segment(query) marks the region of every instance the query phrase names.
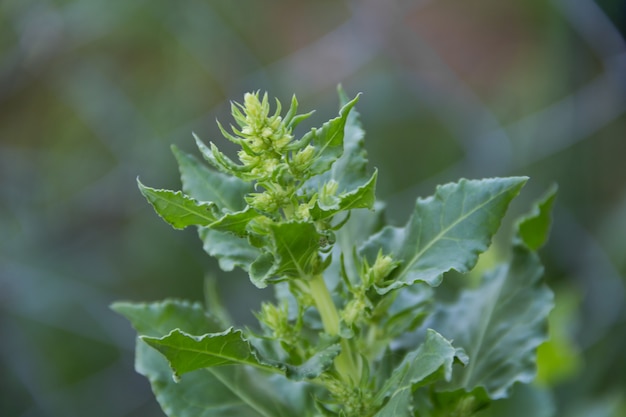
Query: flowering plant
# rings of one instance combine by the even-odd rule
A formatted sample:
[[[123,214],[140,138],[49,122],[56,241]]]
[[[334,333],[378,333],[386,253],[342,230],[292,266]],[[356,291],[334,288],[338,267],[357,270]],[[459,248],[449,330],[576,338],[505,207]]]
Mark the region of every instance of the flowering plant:
[[[137,331],[136,370],[149,379],[158,401],[168,416],[236,416],[240,417],[313,416],[471,416],[491,402],[508,396],[514,382],[528,383],[533,379],[536,347],[546,339],[546,317],[552,305],[552,293],[542,282],[542,268],[536,251],[547,240],[554,189],[549,192],[528,215],[517,221],[510,261],[485,274],[477,287],[463,290],[453,302],[440,300],[435,291],[450,270],[466,275],[476,266],[479,254],[487,250],[510,203],[528,179],[524,177],[463,180],[438,187],[433,196],[417,200],[414,211],[404,227],[385,226],[381,206],[374,197],[378,171],[368,172],[364,136],[355,107],[359,97],[349,100],[340,89],[340,115],[296,139],[293,129],[312,113],[298,114],[296,97],[283,117],[279,101],[272,114],[267,94],[247,93],[242,104],[231,105],[235,124],[229,131],[217,123],[224,137],[240,147],[236,161],[196,137],[197,146],[211,169],[193,156],[172,148],[181,172],[183,191],[155,189],[139,183],[139,188],[156,212],[176,229],[197,225],[206,252],[217,258],[223,271],[243,268],[257,288],[275,287],[275,301],[263,303],[256,315],[261,326],[256,330],[235,328],[217,302],[207,306],[178,300],[149,303],[115,303],[113,309],[128,318]]]

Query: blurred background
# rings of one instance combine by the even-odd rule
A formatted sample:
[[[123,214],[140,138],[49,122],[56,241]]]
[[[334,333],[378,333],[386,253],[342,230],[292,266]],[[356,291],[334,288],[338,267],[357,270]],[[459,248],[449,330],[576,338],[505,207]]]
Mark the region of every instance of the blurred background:
[[[364,92],[358,108],[362,115],[371,165],[380,168],[378,196],[389,202],[391,220],[404,223],[418,195],[430,195],[436,184],[459,179],[526,174],[532,179],[510,211],[517,215],[555,181],[560,187],[551,242],[542,251],[549,282],[558,296],[552,318],[552,342],[540,352],[540,384],[553,390],[545,399],[559,416],[617,417],[626,415],[626,310],[625,306],[626,240],[626,3],[622,0],[447,0],[275,1],[253,0],[120,1],[94,0],[0,0],[0,415],[8,417],[120,417],[163,416],[145,380],[133,371],[134,334],[127,322],[107,308],[113,300],[152,301],[172,296],[202,301],[205,274],[217,277],[219,290],[239,323],[248,323],[260,297],[242,274],[220,272],[215,262],[204,254],[194,230],[175,231],[159,219],[138,192],[135,179],[156,187],[179,189],[178,175],[170,144],[195,153],[191,132],[222,144],[214,119],[229,123],[229,100],[240,100],[245,91],[262,90],[287,102],[295,92],[304,111],[318,110],[307,126],[315,126],[337,114],[336,85],[341,82],[349,95]],[[520,405],[519,416],[534,415]]]

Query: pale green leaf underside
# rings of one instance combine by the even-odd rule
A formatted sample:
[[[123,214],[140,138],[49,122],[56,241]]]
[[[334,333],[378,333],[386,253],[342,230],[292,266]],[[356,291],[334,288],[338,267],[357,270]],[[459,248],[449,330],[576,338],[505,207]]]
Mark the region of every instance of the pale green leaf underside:
[[[198,231],[200,238],[203,242],[203,249],[210,255],[214,257],[218,260],[220,268],[225,271],[232,271],[236,265],[246,271],[248,271],[251,265],[261,254],[260,250],[254,247],[248,242],[247,238],[240,237],[228,232],[224,232],[207,228],[208,227],[200,227]]]
[[[253,190],[252,185],[237,178],[209,168],[202,163],[195,157],[181,151],[176,147],[172,145],[172,150],[178,162],[184,192],[198,201],[213,202],[221,209],[227,209],[234,212],[245,209],[245,203],[244,196]]]
[[[133,327],[139,334],[154,337],[159,337],[169,333],[172,329],[177,328],[192,334],[201,334],[222,331],[216,321],[206,314],[202,304],[181,300],[168,299],[160,302],[144,303],[116,302],[111,307],[114,311],[122,315],[130,321]]]
[[[367,154],[364,144],[364,132],[361,125],[358,111],[354,107],[349,114],[344,129],[344,153],[333,165],[330,172],[331,178],[339,183],[339,191],[352,190],[367,180]],[[348,103],[348,98],[340,88],[339,93],[341,104],[344,105]]]
[[[310,141],[311,145],[315,147],[315,158],[313,163],[310,168],[310,173],[314,175],[321,174],[329,170],[331,166],[344,152],[344,129],[348,115],[360,97],[358,96],[344,105],[341,109],[338,117],[327,122],[319,129],[313,129],[303,137],[303,140]]]
[[[216,221],[215,210],[215,204],[207,202],[200,202],[184,194],[180,191],[175,192],[170,190],[156,189],[146,186],[137,180],[140,191],[152,206],[159,216],[175,228],[180,229],[193,225],[206,226]]]
[[[386,254],[391,254],[403,264],[392,274],[390,281],[376,289],[380,294],[421,281],[434,286],[440,284],[443,273],[451,269],[464,273],[472,269],[476,263],[479,254],[487,249],[493,235],[497,230],[510,202],[518,193],[527,180],[526,176],[477,180],[463,180],[438,187],[434,196],[424,199],[418,199],[413,215],[404,228],[387,227],[367,241],[360,250],[372,263],[380,249]]]
[[[547,338],[547,316],[553,305],[553,294],[541,280],[543,269],[536,254],[521,246],[515,246],[511,265],[502,266],[487,274],[480,288],[463,292],[458,301],[453,304],[441,306],[427,326],[438,329],[446,338],[453,339],[456,345],[465,349],[470,359],[468,366],[455,372],[453,380],[445,389],[450,390],[461,388],[470,391],[477,387],[484,387],[491,398],[496,399],[506,397],[511,386],[516,382],[529,383],[535,376],[536,348]]]
[[[306,410],[310,409],[310,393],[305,385],[293,383],[280,375],[269,375],[264,372],[241,366],[226,366],[189,372],[178,382],[173,381],[171,369],[165,357],[159,352],[138,339],[136,349],[136,370],[148,378],[157,399],[166,414],[170,417],[287,417],[299,415],[307,416]],[[207,317],[200,304],[174,300],[168,300],[163,302],[153,303],[117,303],[112,306],[114,310],[128,318],[140,334],[158,338],[168,334],[171,330],[177,328],[192,334],[202,334],[220,331],[217,321]]]
[[[347,117],[344,128],[343,147],[343,152],[339,158],[333,163],[330,170],[309,180],[305,187],[309,189],[318,189],[322,185],[332,179],[339,184],[338,191],[341,193],[352,191],[361,186],[368,181],[367,165],[368,161],[364,143],[364,133],[359,120],[359,114],[355,108],[352,108]],[[340,89],[339,94],[342,107],[350,102],[344,91]]]
[[[147,377],[151,384],[154,393],[164,412],[170,417],[289,417],[297,415],[306,415],[308,397],[303,386],[297,386],[279,375],[272,377],[253,369],[240,366],[228,366],[198,370],[188,373],[178,382],[173,379],[167,360],[158,352],[139,340],[136,352],[136,368],[139,373]]]

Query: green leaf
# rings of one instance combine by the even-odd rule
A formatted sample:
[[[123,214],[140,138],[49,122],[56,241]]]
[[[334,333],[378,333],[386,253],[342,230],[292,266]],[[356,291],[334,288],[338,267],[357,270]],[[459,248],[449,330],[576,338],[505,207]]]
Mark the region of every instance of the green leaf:
[[[289,378],[297,381],[305,379],[314,379],[330,368],[333,364],[334,359],[341,352],[341,348],[339,344],[332,344],[318,351],[302,365],[295,366],[291,365],[285,365],[286,374]]]
[[[271,251],[266,251],[256,258],[250,267],[250,279],[259,288],[265,288],[271,280],[279,281],[287,277],[306,277],[316,273],[321,266],[318,253],[320,237],[313,224],[308,222],[292,222],[274,224],[270,225],[271,240]]]
[[[372,264],[381,248],[384,254],[393,254],[394,258],[402,263],[391,276],[390,281],[377,288],[378,293],[383,294],[395,289],[422,281],[434,287],[441,282],[443,273],[452,269],[463,273],[471,270],[476,263],[479,254],[487,249],[493,235],[497,230],[510,202],[518,193],[527,180],[526,176],[477,180],[463,180],[438,187],[434,196],[417,200],[414,212],[405,227],[401,228],[388,226],[365,243],[360,251]]]
[[[387,317],[384,319],[383,324],[386,333],[391,337],[397,337],[407,332],[414,330],[419,327],[431,312],[434,299],[434,290],[430,287],[423,286],[421,287],[408,289],[398,292],[388,310]]]
[[[240,366],[226,366],[217,368],[203,369],[188,373],[183,379],[177,382],[172,378],[171,370],[166,359],[158,352],[139,340],[136,352],[136,367],[138,372],[149,379],[154,393],[164,412],[170,417],[289,417],[297,415],[306,415],[306,410],[310,409],[310,394],[304,386],[294,383],[279,375],[269,376],[256,370]]]
[[[554,184],[546,193],[533,207],[530,213],[518,220],[517,227],[519,239],[530,249],[535,251],[542,247],[548,239],[551,223],[551,211],[555,200],[558,187]]]
[[[256,258],[250,266],[249,273],[251,281],[258,288],[264,288],[267,286],[267,282],[273,277],[276,265],[274,256],[268,252],[263,252]]]
[[[420,414],[421,417],[474,416],[478,412],[489,406],[493,402],[482,388],[478,388],[470,392],[461,389],[449,392],[439,392],[431,391],[426,395],[415,396],[415,407],[418,409],[422,408],[433,409],[433,413],[428,413]],[[510,417],[506,413],[500,415]]]
[[[330,170],[318,176],[311,178],[304,187],[308,189],[316,190],[323,184],[331,180],[336,181],[339,185],[338,189],[340,193],[350,192],[366,183],[370,177],[367,172],[367,165],[368,161],[364,143],[364,133],[359,118],[359,114],[355,108],[352,108],[345,122],[343,144],[344,150],[342,154],[332,165]],[[344,91],[340,88],[338,89],[340,101],[342,107],[348,104],[349,100]]]
[[[373,210],[355,210],[350,213],[350,217],[345,225],[335,233],[336,238],[336,242],[333,248],[333,253],[332,262],[329,268],[329,275],[339,277],[340,275],[342,259],[343,257],[343,265],[349,276],[355,280],[359,274],[359,260],[355,248],[359,247],[369,238],[374,234],[381,230],[384,224],[384,204],[380,202],[376,202]]]
[[[552,393],[547,390],[538,387],[533,384],[515,384],[509,398],[504,399],[492,402],[490,406],[476,415],[476,417],[526,417],[530,416],[535,417],[554,417],[556,413],[555,401],[552,397]],[[558,415],[565,415],[571,417],[570,413],[565,412]],[[589,414],[585,413],[580,416],[589,417],[593,416]]]
[[[180,300],[169,299],[164,301],[151,303],[141,303],[119,302],[112,304],[111,308],[128,319],[139,334],[155,337],[159,337],[169,333],[172,329],[177,328],[192,334],[201,334],[221,331],[218,321],[206,314],[201,304]]]
[[[323,173],[329,170],[331,166],[344,152],[344,129],[349,112],[359,99],[359,95],[341,108],[338,117],[327,122],[319,129],[313,129],[301,139],[305,142],[310,142],[315,148],[315,157],[309,171],[311,175],[315,175]]]
[[[231,211],[239,211],[244,209],[246,205],[244,200],[244,196],[253,190],[252,185],[239,179],[208,168],[194,156],[181,151],[176,147],[172,145],[172,151],[176,158],[178,163],[184,192],[198,201],[208,201],[213,202],[221,209],[227,209]]]
[[[319,236],[313,224],[306,222],[289,222],[271,225],[271,229],[274,246],[274,251],[276,262],[276,268],[271,271],[273,274],[280,275],[300,277],[305,277],[311,275],[314,264],[318,260]]]
[[[212,229],[229,232],[241,237],[246,236],[246,226],[250,221],[260,214],[250,207],[246,207],[244,210],[231,213],[227,213],[209,226]]]
[[[247,167],[237,164],[218,150],[214,143],[210,143],[210,148],[205,145],[198,136],[193,134],[197,146],[205,159],[208,162],[217,169],[226,174],[241,178],[245,180],[247,177]]]
[[[450,380],[453,362],[457,356],[457,351],[450,342],[433,330],[428,329],[425,342],[414,351],[408,353],[402,362],[391,375],[374,400],[375,404],[389,397],[388,401],[375,416],[380,417],[393,417],[412,416],[411,409],[413,390],[426,382],[430,383],[438,379]]]
[[[141,339],[149,345],[163,354],[168,360],[173,370],[179,375],[199,369],[211,367],[237,364],[242,365],[249,365],[261,368],[265,370],[272,370],[272,367],[260,361],[248,340],[244,338],[241,331],[231,328],[219,333],[211,333],[200,336],[194,336],[177,329],[172,330],[168,335],[159,338],[142,335]]]
[[[337,197],[335,204],[328,206],[323,206],[318,200],[310,212],[313,219],[318,220],[322,220],[330,217],[339,212],[344,211],[361,208],[366,208],[371,209],[374,205],[376,199],[375,192],[377,177],[377,171],[375,171],[371,178],[364,184],[352,191],[347,193],[341,194]]]
[[[456,345],[464,348],[470,358],[469,365],[455,373],[452,382],[441,389],[452,390],[461,388],[470,391],[477,387],[484,387],[491,399],[505,398],[514,382],[528,383],[535,377],[536,348],[547,338],[547,316],[553,305],[553,293],[542,281],[543,269],[537,255],[521,245],[516,245],[513,250],[513,257],[510,265],[504,265],[487,274],[481,286],[477,289],[464,291],[454,304],[441,306],[427,326],[436,329],[447,338],[453,339]]]
[[[170,190],[156,189],[144,185],[138,180],[137,180],[140,191],[153,207],[159,216],[175,228],[180,229],[193,225],[206,226],[216,221],[215,211],[216,207],[214,203],[199,202],[179,191],[175,192]]]
[[[360,116],[357,110],[353,108],[350,112],[346,121],[344,132],[344,152],[340,158],[333,164],[331,171],[331,178],[338,182],[340,192],[347,190],[352,190],[367,181],[368,177],[367,172],[367,165],[368,161],[364,143],[364,137],[365,133],[360,122]],[[346,105],[350,101],[341,87],[338,90],[341,106]]]
[[[154,393],[165,413],[171,417],[287,417],[299,415],[307,416],[306,410],[312,409],[310,387],[294,383],[279,375],[269,375],[258,370],[240,366],[228,366],[199,370],[188,373],[181,381],[175,382],[169,365],[165,357],[138,338],[136,349],[136,370],[149,379]],[[115,303],[112,308],[129,319],[140,334],[156,337],[160,337],[167,334],[175,327],[189,333],[201,334],[219,331],[217,321],[206,316],[200,304],[173,300],[154,303]]]
[[[260,250],[252,246],[246,238],[239,237],[231,233],[214,230],[202,226],[199,230],[200,239],[203,241],[203,249],[210,255],[214,257],[218,260],[220,268],[225,271],[232,271],[235,266],[239,267],[248,272],[251,264],[261,255]]]

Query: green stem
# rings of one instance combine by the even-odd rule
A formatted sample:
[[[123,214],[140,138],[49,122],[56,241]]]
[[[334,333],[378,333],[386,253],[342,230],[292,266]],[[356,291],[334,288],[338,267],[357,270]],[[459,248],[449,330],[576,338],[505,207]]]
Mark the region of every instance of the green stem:
[[[335,336],[339,335],[340,325],[339,315],[324,280],[322,275],[315,275],[309,282],[310,293],[318,309],[325,332],[331,336]],[[351,346],[348,340],[342,338],[341,343],[342,351],[335,359],[335,368],[345,382],[357,384],[360,378],[360,373],[353,356]]]
[[[330,335],[334,336],[339,334],[339,315],[326,285],[322,275],[316,275],[309,281],[310,293],[318,309],[326,333]]]

